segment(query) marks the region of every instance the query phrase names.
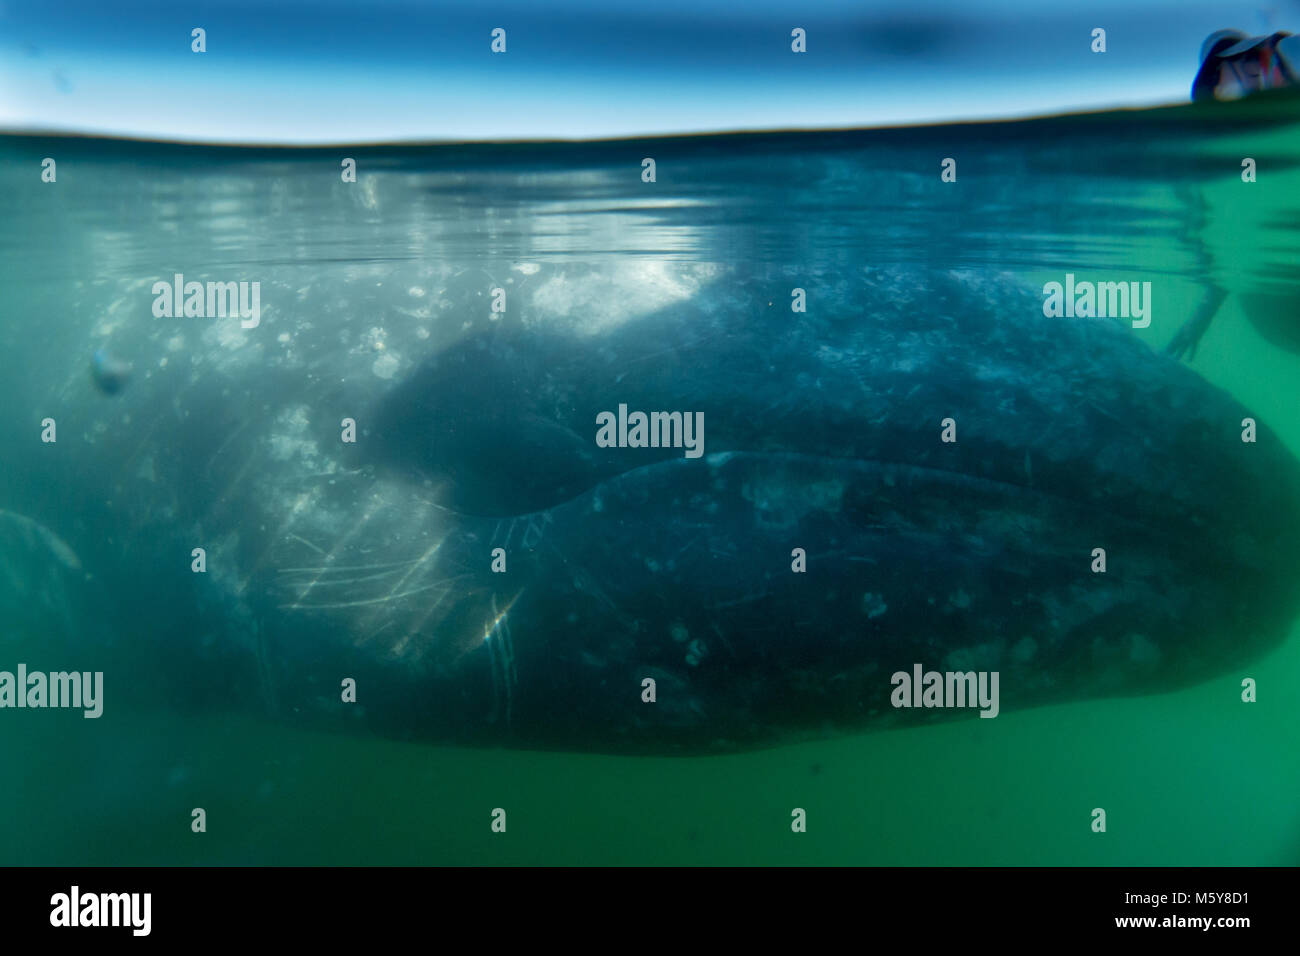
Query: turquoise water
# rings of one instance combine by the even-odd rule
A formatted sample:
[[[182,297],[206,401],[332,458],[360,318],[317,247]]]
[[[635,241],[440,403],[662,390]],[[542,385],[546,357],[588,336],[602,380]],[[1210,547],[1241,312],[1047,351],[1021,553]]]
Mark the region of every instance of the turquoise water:
[[[120,570],[174,506],[167,488],[147,484],[165,449],[147,434],[122,441],[121,418],[158,413],[156,395],[234,377],[250,352],[308,374],[326,374],[336,352],[364,358],[358,389],[389,385],[463,324],[453,292],[470,274],[514,288],[545,282],[557,315],[598,325],[637,308],[689,300],[720,269],[778,269],[796,262],[824,284],[866,265],[1011,273],[1037,285],[1065,274],[1152,281],[1159,295],[1151,327],[1131,332],[1160,350],[1213,285],[1227,293],[1190,366],[1234,395],[1300,455],[1294,264],[1300,251],[1300,99],[1275,95],[1239,104],[919,129],[579,144],[266,150],[15,136],[0,137],[4,221],[0,510],[38,517],[77,553],[82,573],[24,576],[24,551],[10,535],[3,662],[57,669],[49,648],[85,640],[86,665],[132,660],[139,678],[92,721],[75,712],[1,710],[0,862],[8,864],[579,863],[1248,865],[1300,863],[1299,625],[1284,644],[1252,666],[1167,695],[1076,702],[929,727],[850,735],[726,756],[660,758],[459,748],[305,729],[256,707],[220,707],[197,676],[193,692],[149,682],[155,622],[185,603],[168,581],[143,582],[153,604],[126,598]],[[32,423],[85,396],[87,354],[104,345],[135,357],[137,380],[120,400],[65,428],[66,440],[108,443],[102,498],[151,516],[135,534],[106,537],[96,517],[106,501],[73,498],[32,447]],[[317,333],[276,344],[223,327],[161,334],[147,308],[152,280],[178,271],[195,278],[252,276],[293,297],[266,295],[263,323],[312,322]],[[1258,680],[1259,702],[1240,703],[1241,677]],[[791,833],[791,808],[808,810],[808,832]],[[1092,808],[1107,808],[1108,832],[1090,832]],[[490,831],[493,808],[509,810],[507,834]],[[343,156],[357,159],[358,182],[339,180]],[[57,159],[57,183],[40,182],[42,158]],[[207,833],[190,832],[192,808],[207,810]],[[943,158],[957,159],[957,183],[940,182]],[[657,159],[657,183],[641,182],[642,158]],[[1257,182],[1241,182],[1242,158],[1256,160]]]

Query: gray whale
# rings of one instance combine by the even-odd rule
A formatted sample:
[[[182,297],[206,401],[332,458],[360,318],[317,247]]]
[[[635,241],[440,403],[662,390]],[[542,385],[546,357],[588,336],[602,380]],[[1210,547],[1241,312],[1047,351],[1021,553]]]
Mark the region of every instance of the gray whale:
[[[1297,613],[1300,466],[1262,422],[1257,443],[1241,442],[1241,421],[1252,413],[1115,322],[1042,317],[1041,298],[1009,277],[893,268],[835,277],[694,275],[692,293],[644,313],[625,308],[618,319],[555,304],[556,266],[514,289],[503,317],[486,313],[484,275],[450,276],[440,291],[446,335],[387,337],[391,362],[365,337],[295,331],[291,347],[274,344],[298,305],[270,311],[257,330],[206,320],[189,370],[143,377],[113,400],[79,384],[64,389],[60,449],[37,468],[48,498],[18,504],[65,539],[111,598],[99,603],[106,688],[129,683],[136,701],[260,707],[300,724],[462,744],[630,753],[718,753],[834,733],[974,716],[970,710],[891,707],[891,674],[913,668],[1000,672],[1001,709],[1174,688],[1242,667],[1279,642]],[[702,412],[706,426],[700,459],[673,448],[597,448],[596,416],[623,403],[633,409]],[[153,324],[117,352],[161,354],[181,320]],[[791,287],[810,286],[809,312],[790,311]],[[615,281],[569,265],[567,283]],[[55,501],[79,501],[77,520],[61,519]],[[193,547],[206,549],[207,572],[190,572]],[[357,442],[340,441],[342,419],[357,421]],[[357,702],[341,701],[342,679],[357,680]],[[268,288],[263,302],[292,301],[293,290]],[[939,441],[946,418],[956,420],[957,443]],[[1092,550],[1106,550],[1107,572],[1092,573]],[[792,550],[806,552],[807,571],[792,572]],[[357,325],[403,326],[393,313]],[[492,571],[495,548],[504,549],[506,572]],[[655,680],[655,702],[641,699],[646,678]],[[353,314],[379,306],[360,297]]]

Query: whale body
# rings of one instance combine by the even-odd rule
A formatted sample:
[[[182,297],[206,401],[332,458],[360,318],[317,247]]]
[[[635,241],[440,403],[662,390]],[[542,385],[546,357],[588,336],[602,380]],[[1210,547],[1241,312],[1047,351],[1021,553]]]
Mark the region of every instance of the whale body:
[[[1262,422],[1255,443],[1240,439],[1247,409],[1112,321],[1044,318],[1037,294],[1011,277],[958,272],[867,268],[830,284],[806,313],[789,309],[793,274],[754,276],[684,266],[675,281],[691,292],[649,311],[581,315],[555,306],[556,283],[639,289],[625,273],[569,268],[532,274],[503,316],[481,307],[482,276],[448,276],[440,292],[446,313],[471,317],[440,340],[390,334],[349,343],[302,327],[277,351],[276,316],[255,330],[205,323],[185,374],[148,373],[110,403],[76,383],[61,395],[61,440],[32,467],[50,498],[29,517],[56,529],[103,590],[80,639],[99,643],[109,700],[118,699],[260,709],[302,725],[463,744],[629,753],[719,753],[835,733],[973,716],[971,709],[896,706],[894,674],[928,671],[999,674],[1000,710],[1177,687],[1243,666],[1279,641],[1296,614],[1298,464]],[[599,416],[620,409],[701,414],[703,448],[600,446]],[[177,327],[153,325],[132,352],[162,351]],[[61,517],[53,502],[78,502],[75,522]]]

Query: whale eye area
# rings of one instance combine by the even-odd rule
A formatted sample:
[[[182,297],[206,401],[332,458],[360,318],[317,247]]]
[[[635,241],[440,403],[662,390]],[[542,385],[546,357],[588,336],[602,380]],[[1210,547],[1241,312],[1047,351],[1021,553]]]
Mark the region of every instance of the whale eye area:
[[[467,339],[429,360],[382,399],[374,415],[376,452],[382,464],[412,479],[432,482],[443,506],[469,515],[512,516],[543,510],[575,497],[607,476],[639,464],[628,459],[619,464],[599,455],[594,442],[594,411],[590,433],[578,433],[572,423],[580,419],[575,409],[555,406],[542,351],[496,340],[491,348]]]

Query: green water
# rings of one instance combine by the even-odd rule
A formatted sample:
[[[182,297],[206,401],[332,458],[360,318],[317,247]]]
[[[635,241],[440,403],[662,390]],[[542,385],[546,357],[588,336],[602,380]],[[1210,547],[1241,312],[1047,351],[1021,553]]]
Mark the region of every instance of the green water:
[[[1210,382],[1231,392],[1300,455],[1300,355],[1260,333],[1260,307],[1299,325],[1294,269],[1300,249],[1300,107],[1293,96],[1239,105],[881,133],[535,148],[438,150],[369,148],[281,153],[11,137],[0,139],[4,280],[1,344],[7,468],[0,505],[30,512],[43,502],[14,436],[66,391],[88,345],[129,322],[122,291],[171,268],[255,263],[297,285],[383,277],[417,288],[446,263],[492,270],[512,261],[633,263],[656,276],[657,263],[784,262],[795,256],[829,276],[867,261],[1012,271],[1035,283],[1076,275],[1155,281],[1160,299],[1151,327],[1131,333],[1162,349],[1212,282],[1229,293],[1190,365]],[[148,706],[148,688],[100,721],[72,712],[0,711],[0,864],[510,864],[1295,865],[1300,859],[1300,621],[1285,644],[1250,667],[1175,693],[1133,699],[1104,699],[723,756],[671,759],[456,748],[299,730],[269,718],[197,706]],[[2,634],[3,661],[41,666],[46,635],[39,629]],[[641,156],[660,155],[661,189],[645,200],[638,181]],[[338,156],[356,154],[365,173],[349,194],[338,182]],[[58,185],[39,183],[41,157],[59,156]],[[940,183],[939,161],[958,157],[958,183]],[[1242,677],[1258,681],[1258,703],[1240,702]],[[207,833],[190,832],[191,808],[207,810]],[[1241,158],[1257,159],[1258,182],[1241,182]],[[791,832],[791,809],[807,810],[807,833]],[[1092,808],[1106,808],[1107,833],[1091,832]],[[507,833],[492,833],[491,812],[508,811]]]

